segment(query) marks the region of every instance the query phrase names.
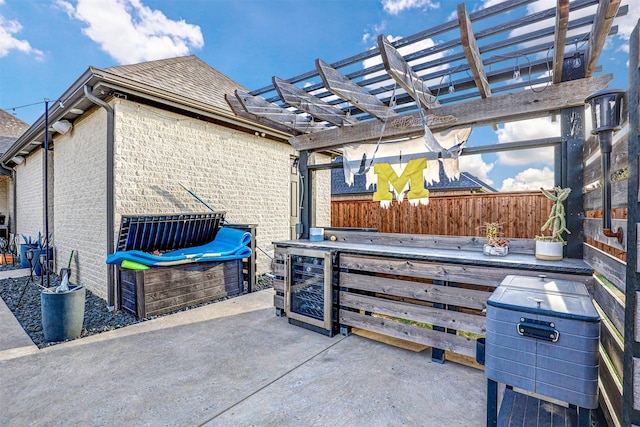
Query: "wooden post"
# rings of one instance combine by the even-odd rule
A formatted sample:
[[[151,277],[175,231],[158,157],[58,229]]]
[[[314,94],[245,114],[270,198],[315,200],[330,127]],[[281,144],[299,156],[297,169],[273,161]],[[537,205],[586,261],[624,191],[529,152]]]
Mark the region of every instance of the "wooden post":
[[[561,187],[572,189],[566,202],[567,227],[572,233],[567,235],[567,258],[573,258],[582,259],[584,235],[583,228],[583,221],[585,217],[583,199],[583,157],[582,150],[585,138],[584,131],[584,124],[585,116],[584,107],[562,109],[561,118],[562,147],[563,165]]]
[[[566,257],[582,259],[584,235],[583,230],[584,209],[583,200],[583,157],[582,150],[585,138],[585,111],[584,106],[566,108],[561,111],[561,159],[560,186],[564,188],[571,188],[572,190],[565,204],[567,215],[567,227],[571,232],[567,237]],[[584,58],[576,68],[573,58],[566,58],[563,63],[561,81],[563,82],[585,78],[586,69]]]
[[[246,266],[243,267],[243,272],[247,285],[247,293],[251,293],[254,285],[256,284],[257,279],[256,275],[257,271],[257,260],[256,248],[257,250],[256,234],[257,224],[225,224],[225,227],[228,227],[238,229],[249,232],[251,235],[251,241],[248,246],[251,250],[251,254],[246,261]]]
[[[622,424],[626,426],[631,425],[640,425],[640,412],[637,407],[639,403],[634,398],[634,392],[640,388],[638,372],[634,372],[634,361],[640,361],[640,343],[637,342],[638,332],[636,328],[637,322],[637,295],[640,290],[640,275],[638,271],[638,228],[640,220],[640,208],[638,196],[639,187],[639,158],[640,152],[638,145],[640,138],[639,106],[638,98],[640,94],[640,63],[639,59],[640,51],[640,30],[637,24],[630,38],[629,75],[629,87],[627,97],[629,116],[628,158],[629,164],[627,226],[627,253],[625,302],[623,388],[622,411]]]

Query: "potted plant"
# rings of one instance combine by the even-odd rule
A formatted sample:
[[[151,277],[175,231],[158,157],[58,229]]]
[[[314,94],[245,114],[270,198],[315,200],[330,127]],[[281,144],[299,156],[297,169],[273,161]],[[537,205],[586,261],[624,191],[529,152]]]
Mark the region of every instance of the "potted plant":
[[[504,256],[508,254],[508,247],[509,241],[505,239],[501,236],[501,231],[502,225],[498,223],[486,222],[482,227],[485,233],[487,240],[483,248],[483,253],[487,255]]]
[[[549,215],[549,218],[541,228],[542,232],[549,231],[551,235],[544,235],[536,236],[536,245],[535,254],[536,258],[543,260],[561,260],[563,257],[563,248],[566,243],[562,235],[565,232],[570,234],[570,232],[566,227],[566,214],[563,202],[568,198],[571,188],[564,188],[556,187],[549,191],[541,189],[542,193],[548,198],[554,202]]]

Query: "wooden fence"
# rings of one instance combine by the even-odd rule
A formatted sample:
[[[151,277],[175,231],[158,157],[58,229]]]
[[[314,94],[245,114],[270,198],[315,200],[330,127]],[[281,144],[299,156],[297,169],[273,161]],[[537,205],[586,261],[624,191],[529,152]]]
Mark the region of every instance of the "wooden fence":
[[[539,228],[547,220],[552,204],[540,191],[489,194],[471,194],[448,196],[431,196],[429,205],[411,206],[406,199],[401,203],[394,202],[388,209],[382,208],[378,202],[370,200],[332,200],[331,227],[377,228],[379,232],[460,236],[479,236],[484,235],[480,228],[485,222],[497,222],[503,224],[502,232],[506,238],[533,238],[541,233]]]

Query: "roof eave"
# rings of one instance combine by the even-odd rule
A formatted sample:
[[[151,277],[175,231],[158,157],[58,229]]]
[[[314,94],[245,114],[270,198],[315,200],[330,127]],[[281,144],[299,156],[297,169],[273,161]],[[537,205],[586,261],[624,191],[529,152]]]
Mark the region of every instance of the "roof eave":
[[[89,67],[56,101],[51,102],[48,114],[48,123],[53,123],[63,118],[71,108],[87,97],[84,94],[84,88],[87,84],[92,87],[96,96],[105,97],[99,90],[100,86],[114,90],[129,93],[205,116],[249,130],[262,133],[278,140],[286,141],[292,135],[266,127],[249,120],[238,117],[230,111],[226,111],[217,107],[185,97],[158,89],[151,86],[130,80],[101,69],[93,67]],[[35,145],[31,142],[44,139],[45,125],[45,113],[30,126],[0,158],[0,163],[10,165],[14,163],[11,159],[23,151],[30,152],[40,148],[40,144]]]
[[[120,90],[163,103],[213,118],[231,124],[245,128],[249,130],[261,132],[277,139],[283,139],[288,140],[292,135],[267,127],[253,121],[236,116],[232,111],[228,111],[215,106],[186,97],[159,89],[149,85],[134,81],[112,73],[106,70],[95,70],[100,82],[93,88],[97,90],[102,86],[107,87],[113,90]]]

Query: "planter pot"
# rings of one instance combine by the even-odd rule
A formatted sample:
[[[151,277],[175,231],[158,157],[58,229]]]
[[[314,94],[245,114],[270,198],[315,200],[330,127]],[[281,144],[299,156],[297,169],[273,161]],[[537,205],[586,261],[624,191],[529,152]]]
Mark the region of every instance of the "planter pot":
[[[81,335],[84,318],[86,289],[82,286],[70,286],[69,292],[55,293],[55,287],[51,287],[41,292],[41,301],[42,323],[45,341],[50,342],[54,342],[68,340],[77,338]]]
[[[535,254],[536,258],[543,260],[563,260],[563,248],[564,246],[562,242],[553,242],[537,240],[536,245]]]
[[[500,256],[506,256],[508,253],[508,246],[493,246],[485,244],[483,248],[483,252],[485,255]]]

